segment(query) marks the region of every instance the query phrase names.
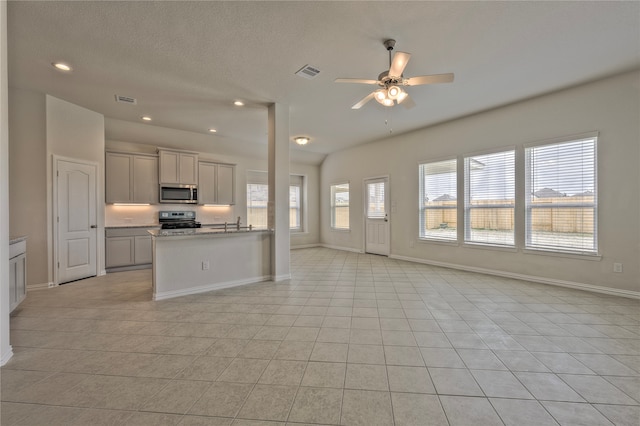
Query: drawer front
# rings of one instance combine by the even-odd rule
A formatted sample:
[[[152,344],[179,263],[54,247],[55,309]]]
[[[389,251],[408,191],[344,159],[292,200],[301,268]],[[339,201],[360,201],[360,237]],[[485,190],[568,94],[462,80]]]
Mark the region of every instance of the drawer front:
[[[24,240],[10,245],[9,250],[9,257],[10,259],[15,257],[26,252],[26,241]]]

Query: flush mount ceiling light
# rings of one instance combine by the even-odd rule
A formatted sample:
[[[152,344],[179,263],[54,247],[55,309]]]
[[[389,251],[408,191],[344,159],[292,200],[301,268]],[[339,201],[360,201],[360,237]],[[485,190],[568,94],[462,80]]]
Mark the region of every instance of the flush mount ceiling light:
[[[51,64],[53,65],[52,66],[61,71],[68,72],[69,72],[72,70],[71,66],[63,62],[55,62]]]
[[[236,100],[235,102],[234,100],[234,105],[237,106],[244,106],[244,102],[240,101],[241,100]]]
[[[152,121],[152,118],[149,116],[141,116],[140,118],[144,121]]]
[[[299,137],[295,137],[294,140],[298,145],[305,145],[309,143],[310,139],[307,137],[301,136],[297,136]]]

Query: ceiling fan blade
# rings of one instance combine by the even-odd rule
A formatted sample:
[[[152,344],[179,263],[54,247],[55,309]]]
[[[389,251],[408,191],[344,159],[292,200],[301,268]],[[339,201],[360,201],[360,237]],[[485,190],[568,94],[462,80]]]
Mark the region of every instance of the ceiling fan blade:
[[[351,109],[360,109],[361,107],[372,99],[374,98],[375,92],[372,92],[357,103],[352,106]]]
[[[346,78],[338,78],[334,80],[337,83],[350,83],[369,84],[379,84],[379,81],[375,80],[366,79]]]
[[[412,98],[407,94],[407,95],[400,103],[401,105],[407,109],[410,109],[416,106],[416,105]]]
[[[448,73],[446,74],[440,74],[420,76],[409,78],[405,80],[405,85],[411,86],[427,84],[444,83],[448,83],[453,82],[454,78],[454,73]]]
[[[401,77],[404,70],[411,56],[412,55],[408,53],[399,51],[395,53],[388,75],[391,77]]]

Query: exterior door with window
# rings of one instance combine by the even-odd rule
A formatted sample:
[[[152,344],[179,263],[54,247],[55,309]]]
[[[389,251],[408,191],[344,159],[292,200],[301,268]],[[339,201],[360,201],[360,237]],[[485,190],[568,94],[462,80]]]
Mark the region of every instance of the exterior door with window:
[[[389,210],[388,178],[377,178],[365,180],[365,252],[375,254],[388,256],[390,253],[390,233]]]

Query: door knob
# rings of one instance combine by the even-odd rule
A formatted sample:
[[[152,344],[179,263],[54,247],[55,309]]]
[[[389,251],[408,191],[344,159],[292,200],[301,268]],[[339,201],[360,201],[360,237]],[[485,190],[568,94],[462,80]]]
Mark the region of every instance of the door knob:
[[[89,227],[93,229],[97,228],[97,225],[92,225]]]

